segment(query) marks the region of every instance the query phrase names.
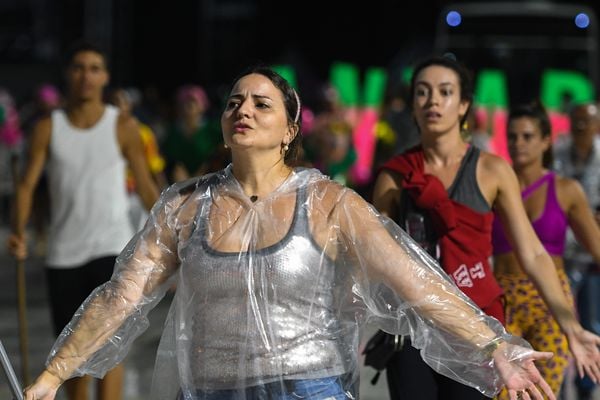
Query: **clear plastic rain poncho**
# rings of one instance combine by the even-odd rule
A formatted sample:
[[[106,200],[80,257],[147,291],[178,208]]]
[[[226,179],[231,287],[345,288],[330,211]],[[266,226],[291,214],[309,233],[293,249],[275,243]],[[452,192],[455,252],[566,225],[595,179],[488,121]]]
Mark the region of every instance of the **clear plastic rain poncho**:
[[[50,372],[63,378],[86,374],[100,377],[124,358],[134,339],[144,331],[148,323],[146,316],[175,282],[177,287],[158,350],[151,394],[156,399],[204,399],[206,394],[227,390],[236,399],[247,399],[248,388],[264,386],[289,387],[289,383],[337,376],[346,398],[357,398],[359,331],[367,322],[393,334],[409,335],[427,363],[438,372],[474,387],[491,397],[502,385],[486,345],[500,338],[515,343],[517,339],[506,334],[500,323],[482,313],[448,278],[436,262],[424,252],[394,223],[381,215],[353,191],[334,182],[314,169],[297,168],[271,196],[252,202],[242,190],[229,167],[219,172],[174,185],[162,194],[144,228],[130,242],[118,258],[113,278],[90,295],[56,342],[47,363]]]

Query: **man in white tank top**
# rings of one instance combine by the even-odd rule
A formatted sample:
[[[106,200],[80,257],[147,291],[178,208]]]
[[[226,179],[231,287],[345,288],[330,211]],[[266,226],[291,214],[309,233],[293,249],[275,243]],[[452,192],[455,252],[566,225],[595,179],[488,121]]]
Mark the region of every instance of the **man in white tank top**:
[[[137,190],[146,208],[150,209],[159,196],[146,164],[137,123],[133,117],[119,114],[116,108],[103,103],[102,96],[109,79],[105,54],[90,43],[78,43],[69,54],[66,67],[67,95],[66,107],[39,121],[35,127],[31,138],[28,163],[24,174],[18,185],[15,206],[15,224],[9,240],[9,250],[19,261],[27,257],[25,230],[31,211],[33,193],[46,163],[49,180],[51,220],[47,259],[47,277],[54,327],[57,335],[70,320],[74,312],[92,290],[110,278],[115,259],[134,233],[129,221],[125,176],[126,164],[130,166],[137,183]],[[97,400],[120,399],[124,368],[120,366],[112,370],[99,382]],[[87,378],[83,377],[70,380],[66,384],[69,400],[87,399]]]

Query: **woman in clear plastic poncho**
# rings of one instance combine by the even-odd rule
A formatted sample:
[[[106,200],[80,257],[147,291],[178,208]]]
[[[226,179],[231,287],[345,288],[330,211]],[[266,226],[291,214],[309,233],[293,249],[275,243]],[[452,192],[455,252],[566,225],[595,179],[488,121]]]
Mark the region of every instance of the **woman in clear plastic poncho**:
[[[123,359],[134,339],[147,327],[146,314],[176,281],[177,288],[158,351],[151,394],[158,399],[355,399],[358,395],[358,361],[359,327],[371,321],[390,333],[409,335],[429,365],[449,377],[470,384],[491,397],[506,384],[512,398],[541,398],[540,390],[555,398],[533,364],[536,359],[548,359],[552,354],[532,351],[526,342],[508,335],[496,320],[485,315],[454,286],[437,264],[390,220],[382,217],[353,191],[335,183],[314,169],[291,168],[289,164],[300,144],[300,98],[286,81],[268,68],[254,68],[235,82],[222,117],[223,137],[232,154],[232,164],[222,171],[173,185],[162,194],[144,228],[130,242],[119,257],[111,280],[91,293],[54,345],[43,373],[26,392],[26,399],[53,399],[60,383],[73,376],[85,374],[100,376]]]

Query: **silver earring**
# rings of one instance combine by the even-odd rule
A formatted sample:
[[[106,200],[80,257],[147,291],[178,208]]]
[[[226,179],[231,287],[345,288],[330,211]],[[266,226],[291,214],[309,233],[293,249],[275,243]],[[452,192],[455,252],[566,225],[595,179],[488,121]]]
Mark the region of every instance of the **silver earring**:
[[[285,144],[283,148],[283,149],[286,153],[289,149],[289,148],[288,144]]]

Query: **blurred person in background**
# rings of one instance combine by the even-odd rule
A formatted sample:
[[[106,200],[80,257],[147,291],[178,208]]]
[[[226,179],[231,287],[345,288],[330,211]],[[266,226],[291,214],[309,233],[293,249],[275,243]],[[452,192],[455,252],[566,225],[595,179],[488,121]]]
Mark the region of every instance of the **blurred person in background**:
[[[312,129],[306,143],[307,155],[314,166],[333,179],[344,185],[352,186],[350,179],[350,169],[356,160],[357,156],[353,143],[353,123],[348,114],[346,108],[341,102],[339,92],[334,86],[327,84],[322,88],[321,97],[322,104],[315,116]]]
[[[164,142],[168,125],[169,116],[171,105],[169,101],[165,101],[164,97],[160,90],[155,86],[151,84],[143,87],[140,94],[141,98],[139,104],[136,104],[134,113],[139,120],[150,126],[156,137],[159,144]]]
[[[63,100],[62,95],[57,87],[53,83],[43,83],[36,87],[30,100],[20,108],[20,112],[23,129],[27,136],[31,134],[35,125],[41,119],[49,116],[53,110],[61,107]]]
[[[400,154],[416,145],[420,142],[420,135],[416,124],[410,110],[408,103],[408,95],[409,87],[403,82],[390,84],[387,86],[380,112],[380,117],[375,129],[375,134],[377,138],[377,143],[374,164],[374,170],[377,171],[382,164],[395,155]]]
[[[508,151],[518,180],[527,215],[537,235],[552,259],[561,282],[562,290],[572,305],[574,301],[565,267],[564,257],[567,228],[575,232],[579,243],[596,262],[600,261],[600,228],[596,222],[581,185],[575,180],[558,175],[552,171],[552,143],[550,119],[543,106],[538,102],[512,107],[509,112],[507,126]],[[492,237],[494,260],[494,273],[505,293],[507,330],[514,335],[524,337],[537,351],[549,351],[554,353],[554,358],[537,362],[537,367],[554,392],[558,396],[570,359],[568,341],[531,279],[523,271],[516,253],[506,237],[506,230],[499,218],[494,218]],[[505,400],[509,397],[505,391],[499,398]]]
[[[165,167],[165,160],[160,154],[156,138],[151,128],[147,125],[136,119],[138,123],[139,132],[147,164],[155,184],[160,191],[166,187],[168,183],[164,173]],[[133,171],[128,167],[126,181],[130,204],[130,216],[133,227],[135,231],[141,229],[146,220],[148,214],[141,199],[136,191],[136,184]],[[113,88],[108,95],[109,103],[115,105],[119,110],[120,114],[128,116],[134,116],[133,111],[134,107],[139,103],[139,93],[133,88]]]
[[[125,176],[126,164],[132,167],[140,196],[149,209],[159,196],[148,170],[136,121],[130,115],[120,115],[116,108],[103,102],[103,91],[109,80],[109,75],[106,56],[100,48],[89,42],[76,42],[67,54],[65,69],[67,96],[64,109],[58,109],[38,121],[30,138],[29,155],[24,173],[19,181],[14,204],[14,226],[8,241],[9,251],[18,260],[26,259],[28,252],[25,232],[32,208],[33,194],[46,164],[50,197],[50,224],[46,262],[46,275],[54,332],[58,337],[68,323],[81,303],[93,289],[111,277],[116,257],[133,235],[134,231],[129,222]],[[122,364],[112,369],[98,384],[96,398],[100,400],[119,400],[121,396],[124,370]],[[70,379],[65,386],[69,400],[87,400],[89,376]]]
[[[570,110],[570,116],[571,132],[556,143],[554,150],[554,167],[559,174],[577,180],[582,186],[588,201],[595,215],[594,221],[600,225],[600,139],[598,135],[600,128],[599,120],[600,116],[598,105],[593,103],[574,105]],[[565,254],[565,265],[572,284],[581,323],[587,329],[600,333],[600,270],[598,262],[587,249],[586,243],[580,239],[581,232],[571,229],[567,233],[567,242]],[[588,378],[576,378],[576,385],[581,399],[589,399],[596,385]]]
[[[9,219],[10,201],[15,189],[14,174],[18,165],[18,161],[23,150],[23,133],[21,129],[19,115],[13,98],[9,91],[0,87],[0,225],[8,225]]]
[[[167,131],[165,139],[161,146],[162,152],[167,160],[167,175],[170,182],[178,182],[194,176],[199,176],[211,171],[219,170],[225,162],[223,143],[218,124],[209,114],[209,100],[203,88],[197,85],[184,85],[178,89],[176,99],[177,118]]]

